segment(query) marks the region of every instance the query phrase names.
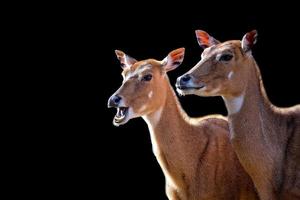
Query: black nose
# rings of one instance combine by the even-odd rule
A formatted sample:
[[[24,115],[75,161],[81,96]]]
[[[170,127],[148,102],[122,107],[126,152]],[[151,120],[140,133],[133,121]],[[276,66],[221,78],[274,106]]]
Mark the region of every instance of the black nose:
[[[184,84],[190,80],[191,78],[192,77],[188,74],[187,74],[183,76],[182,76],[180,80],[180,83]]]
[[[176,82],[176,87],[179,89],[186,89],[187,86],[186,86],[189,80],[191,80],[191,76],[187,74],[185,75],[184,75],[178,78]]]
[[[108,102],[108,107],[117,107],[118,105],[122,99],[121,97],[117,95],[112,95],[114,96],[111,96]]]

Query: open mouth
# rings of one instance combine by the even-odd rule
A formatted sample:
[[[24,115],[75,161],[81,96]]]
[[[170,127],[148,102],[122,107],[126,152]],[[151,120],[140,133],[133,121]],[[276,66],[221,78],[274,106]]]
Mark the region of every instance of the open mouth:
[[[128,107],[118,107],[117,110],[117,112],[114,118],[114,124],[117,125],[118,125],[125,121],[128,111]]]

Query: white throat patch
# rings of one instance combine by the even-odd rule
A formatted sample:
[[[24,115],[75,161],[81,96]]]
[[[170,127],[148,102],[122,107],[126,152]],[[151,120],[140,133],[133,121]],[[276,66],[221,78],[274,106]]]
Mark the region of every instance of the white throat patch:
[[[240,111],[241,108],[243,104],[244,100],[244,93],[241,94],[241,95],[232,99],[227,99],[223,98],[226,104],[227,110],[228,110],[228,114],[234,114]]]
[[[160,120],[163,108],[162,106],[161,108],[160,108],[151,115],[153,116],[142,116],[142,117],[146,122],[149,128],[150,129],[154,129],[159,121]]]

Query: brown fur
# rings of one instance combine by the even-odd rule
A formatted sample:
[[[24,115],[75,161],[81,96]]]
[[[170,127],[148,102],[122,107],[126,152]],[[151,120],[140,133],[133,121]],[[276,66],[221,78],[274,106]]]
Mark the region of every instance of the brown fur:
[[[116,94],[123,96],[127,106],[132,107],[135,113],[135,117],[142,116],[146,121],[149,127],[154,153],[164,173],[166,180],[166,191],[167,195],[170,200],[213,200],[258,199],[253,183],[248,175],[241,166],[237,158],[229,141],[229,135],[227,119],[221,116],[216,115],[208,116],[204,118],[189,118],[181,108],[179,103],[161,63],[152,59],[142,61],[138,62],[129,67],[124,69],[123,73],[124,79],[146,63],[151,65],[150,69],[139,74],[134,78],[126,80]],[[139,78],[149,73],[153,75],[152,81],[146,82],[140,82]],[[158,122],[156,122],[159,111],[162,111]],[[152,91],[153,95],[150,99],[148,95]],[[138,111],[145,105],[146,106],[142,111]]]
[[[215,45],[209,48],[204,51],[202,59],[195,67],[188,72],[194,85],[201,83],[206,85],[208,91],[189,91],[188,94],[197,94],[201,96],[222,96],[225,101],[229,115],[229,122],[233,146],[238,156],[241,163],[251,177],[255,184],[261,199],[266,200],[287,199],[285,200],[300,199],[300,105],[289,108],[278,108],[270,103],[265,92],[259,69],[255,61],[250,52],[243,52],[241,41],[229,41]],[[240,109],[236,112],[231,112],[231,103],[237,96],[244,96],[244,100]],[[233,55],[233,59],[228,62],[217,62],[215,59],[217,55],[230,51]],[[229,72],[233,72],[232,78],[228,78]],[[217,88],[214,93],[209,93]]]

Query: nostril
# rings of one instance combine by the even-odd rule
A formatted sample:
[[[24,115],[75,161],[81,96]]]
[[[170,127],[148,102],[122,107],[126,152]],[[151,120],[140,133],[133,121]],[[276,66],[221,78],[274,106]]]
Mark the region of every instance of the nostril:
[[[182,82],[187,82],[191,79],[190,75],[186,74],[188,75],[184,75],[181,79]]]
[[[122,98],[119,96],[117,95],[112,98],[112,99],[115,104],[118,104],[121,100]]]

